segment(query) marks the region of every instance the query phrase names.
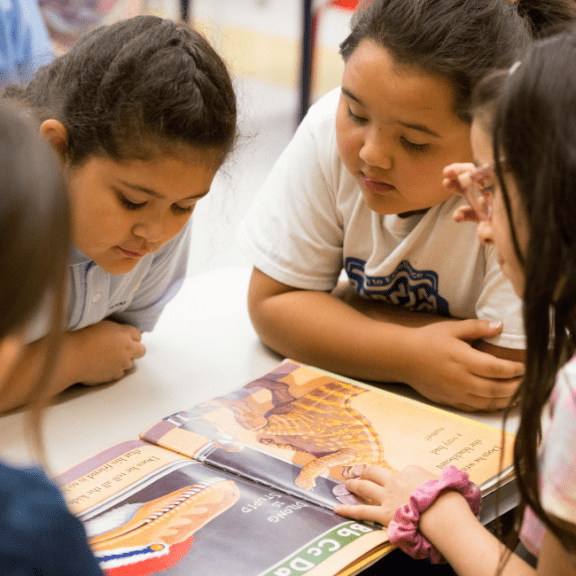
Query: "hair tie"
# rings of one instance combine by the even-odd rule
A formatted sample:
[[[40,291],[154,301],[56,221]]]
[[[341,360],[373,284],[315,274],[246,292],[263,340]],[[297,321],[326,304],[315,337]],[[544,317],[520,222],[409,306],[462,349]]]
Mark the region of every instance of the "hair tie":
[[[388,527],[388,533],[389,541],[397,546],[408,555],[416,559],[430,558],[432,563],[446,562],[444,558],[438,550],[419,531],[419,519],[422,513],[428,509],[445,490],[454,490],[460,492],[467,502],[475,516],[479,515],[481,500],[481,493],[477,485],[469,481],[468,473],[459,471],[455,466],[450,465],[443,468],[440,479],[427,481],[420,486],[412,493],[409,503],[398,509]]]

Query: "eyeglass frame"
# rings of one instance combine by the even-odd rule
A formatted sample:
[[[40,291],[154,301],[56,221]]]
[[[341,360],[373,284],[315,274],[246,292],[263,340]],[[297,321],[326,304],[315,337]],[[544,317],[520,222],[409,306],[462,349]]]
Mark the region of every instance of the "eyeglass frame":
[[[493,160],[463,174],[467,176],[470,180],[469,186],[461,186],[464,196],[480,220],[490,220],[492,216],[492,203],[494,187],[492,186],[487,187],[481,184],[482,180],[489,176],[496,177],[495,170],[495,161]],[[480,199],[478,194],[474,194],[472,186],[482,195]],[[506,172],[505,163],[501,160],[501,165],[503,165],[503,171]]]

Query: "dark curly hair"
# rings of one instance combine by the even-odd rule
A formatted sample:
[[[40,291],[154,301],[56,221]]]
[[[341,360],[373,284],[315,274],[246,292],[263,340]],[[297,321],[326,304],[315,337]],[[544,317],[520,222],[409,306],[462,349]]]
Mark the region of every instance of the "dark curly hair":
[[[531,40],[549,26],[576,18],[576,8],[573,0],[519,0],[514,3],[503,0],[372,0],[364,3],[352,18],[350,35],[340,44],[340,53],[346,62],[361,41],[368,39],[387,49],[398,65],[418,68],[427,73],[443,77],[449,81],[454,90],[454,111],[462,121],[471,122],[469,107],[471,94],[475,84],[491,70],[510,66]]]
[[[222,162],[234,144],[236,135],[237,107],[232,79],[224,62],[202,35],[185,24],[150,16],[139,16],[98,28],[82,37],[68,52],[40,70],[25,89],[11,88],[5,90],[5,96],[21,98],[27,105],[36,109],[40,120],[51,118],[59,120],[68,131],[68,161],[73,165],[82,164],[90,155],[101,155],[116,160],[145,159],[159,152],[175,150],[183,144],[205,151],[216,152],[218,161]]]

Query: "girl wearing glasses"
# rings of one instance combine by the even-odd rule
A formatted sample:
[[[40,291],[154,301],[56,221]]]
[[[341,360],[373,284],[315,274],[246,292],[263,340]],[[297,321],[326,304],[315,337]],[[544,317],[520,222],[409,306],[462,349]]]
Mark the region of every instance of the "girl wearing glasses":
[[[502,0],[374,0],[353,19],[352,31],[340,48],[345,64],[341,87],[327,94],[313,106],[279,159],[239,229],[239,240],[254,265],[249,292],[250,317],[262,341],[281,354],[342,374],[367,380],[405,382],[430,400],[468,410],[496,410],[506,407],[524,372],[521,304],[500,270],[492,248],[480,246],[471,228],[456,225],[451,215],[461,201],[441,186],[443,167],[453,162],[471,161],[469,99],[472,87],[490,70],[510,66],[531,40],[537,25],[576,16],[572,0],[523,0],[513,3]],[[348,275],[345,290],[333,292],[343,271]]]
[[[510,404],[519,402],[521,419],[515,444],[515,468],[523,505],[518,516],[520,546],[514,555],[476,521],[479,496],[465,474],[450,466],[443,470],[441,480],[419,467],[410,467],[397,474],[373,466],[358,479],[347,482],[347,487],[370,503],[358,507],[338,506],[336,511],[351,518],[376,520],[386,526],[392,541],[415,558],[446,559],[460,576],[508,575],[576,576],[576,364],[575,360],[576,308],[576,95],[576,33],[571,30],[536,43],[511,71],[491,76],[477,90],[471,141],[476,166],[459,164],[446,167],[444,185],[465,195],[471,205],[461,207],[455,214],[456,219],[477,222],[480,242],[496,248],[499,265],[523,301],[527,342],[526,373]]]

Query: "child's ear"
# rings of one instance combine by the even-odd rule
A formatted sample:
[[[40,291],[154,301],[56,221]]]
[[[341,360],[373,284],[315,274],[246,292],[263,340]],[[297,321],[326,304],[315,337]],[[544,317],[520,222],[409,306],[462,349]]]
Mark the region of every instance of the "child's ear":
[[[60,121],[53,119],[48,119],[43,122],[40,127],[40,133],[51,145],[63,162],[66,158],[68,147],[68,132],[64,125]]]

